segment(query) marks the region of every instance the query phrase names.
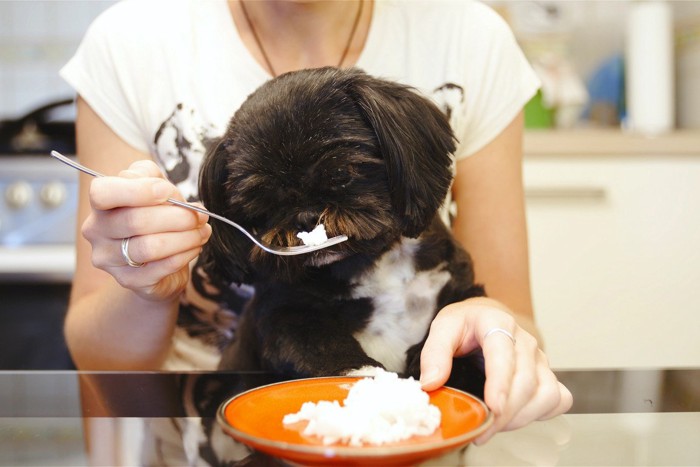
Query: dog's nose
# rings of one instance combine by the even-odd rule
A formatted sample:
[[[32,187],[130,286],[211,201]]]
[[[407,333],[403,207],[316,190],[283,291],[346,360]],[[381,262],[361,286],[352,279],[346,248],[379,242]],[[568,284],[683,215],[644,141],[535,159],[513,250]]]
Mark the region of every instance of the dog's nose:
[[[297,214],[295,221],[295,227],[300,231],[312,231],[316,226],[318,222],[318,216],[310,211],[305,211]]]

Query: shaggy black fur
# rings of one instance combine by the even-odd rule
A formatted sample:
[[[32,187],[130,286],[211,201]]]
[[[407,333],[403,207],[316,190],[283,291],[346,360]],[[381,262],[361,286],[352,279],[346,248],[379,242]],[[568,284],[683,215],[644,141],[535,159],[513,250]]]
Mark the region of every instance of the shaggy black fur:
[[[406,252],[415,271],[448,271],[450,279],[435,293],[430,307],[420,311],[433,316],[446,304],[484,294],[483,288],[475,284],[470,257],[456,242],[436,215],[452,182],[452,158],[456,143],[448,122],[436,106],[409,87],[370,76],[358,70],[324,68],[288,73],[269,81],[250,96],[233,117],[226,133],[205,158],[200,177],[200,195],[206,207],[235,221],[272,244],[285,245],[301,244],[296,235],[323,222],[329,236],[347,234],[349,241],[305,256],[277,256],[264,253],[236,230],[214,221],[213,233],[200,258],[208,275],[225,281],[255,284],[256,294],[246,308],[234,343],[223,354],[221,369],[266,369],[292,376],[340,375],[367,365],[384,366],[365,352],[354,335],[363,331],[378,310],[373,297],[358,297],[357,288],[365,275],[375,270],[381,257],[404,247],[408,238],[418,238]],[[480,390],[484,382],[467,359],[457,359],[454,374]],[[418,377],[421,342],[419,338],[407,351],[404,374]],[[407,310],[413,293],[406,290]],[[392,274],[391,264],[385,274]]]

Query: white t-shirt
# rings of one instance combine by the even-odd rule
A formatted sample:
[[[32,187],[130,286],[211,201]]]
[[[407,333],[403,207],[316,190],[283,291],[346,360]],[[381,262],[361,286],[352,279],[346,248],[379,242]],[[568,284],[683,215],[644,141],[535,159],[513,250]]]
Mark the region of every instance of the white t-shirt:
[[[197,199],[197,180],[199,165],[209,143],[223,133],[231,116],[249,94],[271,77],[245,47],[235,27],[226,0],[124,0],[110,8],[94,21],[74,57],[60,72],[113,131],[133,147],[151,155],[188,199]],[[487,6],[469,0],[376,0],[368,38],[356,66],[370,74],[411,85],[431,98],[447,113],[458,140],[457,159],[472,155],[498,135],[512,120],[538,89],[539,82],[504,21]],[[205,281],[195,281],[184,300],[169,369],[210,369],[217,365],[221,347],[233,336],[236,320],[235,306],[227,305],[230,294],[246,297],[251,291],[245,288],[213,293]],[[190,297],[205,294],[207,300],[199,302]]]

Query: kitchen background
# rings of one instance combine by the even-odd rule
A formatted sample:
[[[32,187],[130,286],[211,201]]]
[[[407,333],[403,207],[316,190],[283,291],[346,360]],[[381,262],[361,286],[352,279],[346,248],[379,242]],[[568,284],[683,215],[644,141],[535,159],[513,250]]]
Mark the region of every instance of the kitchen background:
[[[641,3],[661,3],[670,6],[675,35],[677,76],[680,92],[676,101],[679,109],[679,127],[700,127],[700,84],[693,83],[691,71],[700,71],[700,0],[657,2],[612,0],[592,1],[513,1],[493,0],[487,2],[507,19],[532,60],[542,65],[541,61],[562,60],[571,70],[561,68],[565,74],[569,72],[583,82],[590,79],[608,61],[625,53],[625,35],[631,11]],[[71,97],[71,89],[57,76],[57,71],[72,55],[90,22],[102,11],[112,4],[114,0],[2,0],[0,6],[0,118],[15,118],[60,97]]]
[[[543,91],[528,105],[525,170],[535,306],[552,364],[557,368],[638,366],[700,366],[700,344],[695,331],[700,328],[700,254],[696,239],[700,230],[700,1],[489,1],[507,19],[543,81]],[[61,339],[61,323],[71,278],[75,175],[47,157],[9,155],[15,150],[45,143],[30,126],[22,138],[0,140],[0,362],[0,368],[63,368],[71,365]],[[92,19],[114,2],[110,1],[4,1],[0,1],[0,121],[16,120],[45,105],[72,97],[72,92],[56,73],[72,54]],[[71,105],[63,105],[46,114],[37,124],[56,129],[73,118]],[[642,117],[631,120],[632,96]],[[612,356],[605,342],[620,342]],[[644,92],[630,96],[632,89],[641,85]]]

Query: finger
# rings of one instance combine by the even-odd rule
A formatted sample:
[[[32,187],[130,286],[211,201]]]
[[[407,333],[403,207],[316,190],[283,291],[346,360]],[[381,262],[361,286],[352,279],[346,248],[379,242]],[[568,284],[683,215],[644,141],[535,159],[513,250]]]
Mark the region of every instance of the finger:
[[[181,290],[181,281],[187,280],[188,274],[176,274],[189,268],[189,264],[201,253],[201,246],[182,252],[155,262],[145,264],[142,268],[134,268],[127,266],[112,268],[109,271],[121,286],[148,295],[158,295],[167,294],[167,290]]]
[[[543,354],[538,356],[537,367],[533,369],[530,378],[536,382],[536,386],[528,399],[519,407],[516,405],[517,411],[513,416],[504,429],[509,430],[516,429],[526,425],[533,421],[538,419],[551,412],[560,404],[561,397],[560,386],[555,376],[549,368]]]
[[[459,313],[447,307],[440,311],[431,324],[428,336],[421,352],[421,371],[420,380],[423,390],[430,391],[439,388],[448,380],[452,367],[452,359],[464,346],[463,340],[468,334],[467,330],[468,326],[465,313]]]
[[[568,412],[571,408],[573,404],[573,396],[569,389],[561,383],[562,382],[557,381],[558,389],[559,387],[560,399],[558,405],[554,409],[538,418],[538,420],[548,420],[557,416]]]
[[[82,225],[82,235],[91,243],[93,250],[93,256],[101,257],[107,265],[113,251],[113,241],[125,238],[168,232],[180,232],[201,229],[206,223],[206,216],[196,214],[191,211],[169,205],[161,205],[152,207],[132,208],[121,208],[108,211],[97,211],[90,215]]]
[[[516,365],[516,353],[517,339],[516,326],[514,321],[499,323],[494,322],[492,326],[485,326],[478,331],[485,362],[486,383],[484,389],[485,402],[494,413],[497,419],[505,412],[514,377]],[[516,338],[515,345],[510,337],[502,333],[493,333],[487,336],[490,329],[504,329]]]
[[[209,224],[204,224],[201,228],[180,232],[168,232],[132,237],[129,242],[129,256],[134,262],[141,263],[152,263],[204,245],[208,239],[211,233],[211,228]],[[121,250],[121,241],[119,241],[119,251],[114,265],[119,266],[124,265],[124,259]]]
[[[160,178],[165,179],[165,176],[162,171],[154,161],[150,160],[140,160],[135,162],[130,165],[126,172],[139,176],[144,177]]]
[[[202,246],[208,241],[212,231],[210,224],[204,224],[201,228],[184,232],[169,232],[133,238],[131,242],[133,245],[131,255],[136,255],[138,262],[150,263],[159,261],[178,254],[184,251],[192,250]]]
[[[151,206],[164,203],[168,198],[180,196],[176,187],[164,179],[152,177],[147,178],[101,177],[93,180],[90,186],[89,195],[90,202],[93,209],[102,210],[107,210],[119,207],[130,207]]]
[[[501,429],[509,429],[514,419],[527,407],[533,406],[532,411],[542,410],[542,405],[552,400],[544,399],[553,393],[543,394],[551,385],[543,385],[543,381],[548,382],[553,376],[544,362],[540,362],[540,352],[536,339],[528,333],[517,329],[516,333],[515,356],[515,369],[507,400],[505,411],[497,422]],[[526,417],[531,415],[526,412]]]
[[[484,389],[484,401],[493,413],[494,417],[494,422],[490,428],[475,440],[475,444],[479,445],[484,443],[503,428],[512,417],[513,413],[512,403],[518,399],[511,399],[518,356],[516,350],[519,335],[515,321],[511,319],[499,322],[494,322],[479,329],[481,345],[484,356],[486,377],[486,381]],[[500,332],[488,334],[491,329],[504,329],[515,337],[515,343],[505,334]]]
[[[140,160],[135,162],[126,170],[121,171],[119,174],[120,177],[132,179],[141,178],[154,178],[167,180],[160,168],[151,160]],[[177,188],[175,187],[174,191],[171,192],[168,197],[182,201],[186,201]]]
[[[110,237],[118,239],[128,237],[170,232],[181,232],[201,228],[206,222],[207,216],[176,206],[167,204],[140,208],[126,208],[114,210],[104,215],[104,227],[109,229]]]
[[[495,433],[520,428],[535,420],[543,420],[564,413],[571,407],[572,399],[570,392],[560,383],[550,369],[544,353],[538,348],[536,339],[524,331],[518,330],[517,334],[516,361],[516,369],[506,407],[501,417],[497,416],[492,426],[476,440],[475,444],[482,444],[489,440]]]

